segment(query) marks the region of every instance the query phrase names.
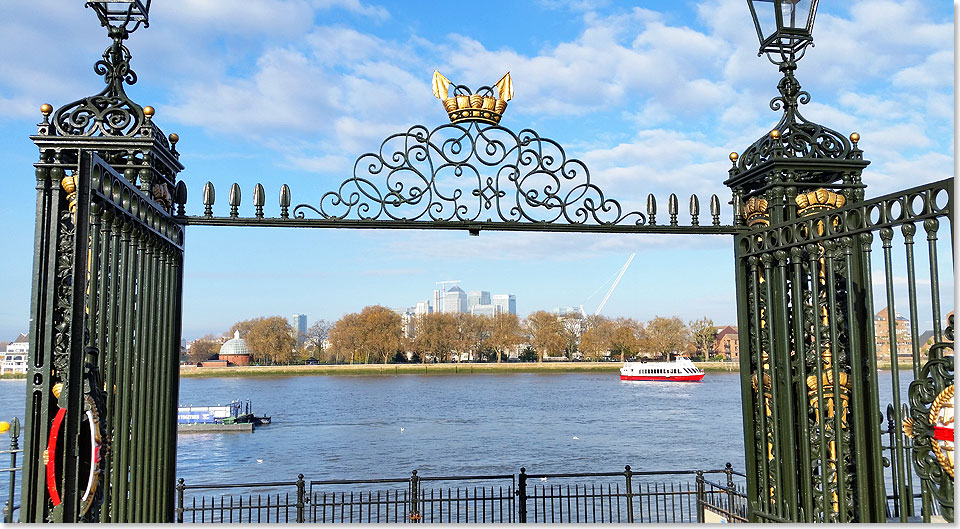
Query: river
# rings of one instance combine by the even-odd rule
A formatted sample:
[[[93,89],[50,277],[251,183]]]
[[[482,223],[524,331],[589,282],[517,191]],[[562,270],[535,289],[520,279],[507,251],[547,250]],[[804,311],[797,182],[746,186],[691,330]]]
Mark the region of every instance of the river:
[[[272,416],[273,423],[250,434],[181,434],[178,438],[178,476],[190,483],[294,480],[299,472],[309,479],[351,479],[407,476],[415,468],[421,475],[516,474],[521,466],[538,473],[621,471],[627,463],[635,470],[716,469],[728,462],[741,471],[744,467],[739,375],[709,372],[701,383],[621,382],[615,373],[517,374],[191,378],[181,380],[180,405],[226,404],[234,399],[250,399],[254,413]],[[23,417],[25,381],[0,379],[0,418]],[[889,402],[890,372],[880,373],[881,402]],[[904,372],[901,382],[904,398],[910,375]]]

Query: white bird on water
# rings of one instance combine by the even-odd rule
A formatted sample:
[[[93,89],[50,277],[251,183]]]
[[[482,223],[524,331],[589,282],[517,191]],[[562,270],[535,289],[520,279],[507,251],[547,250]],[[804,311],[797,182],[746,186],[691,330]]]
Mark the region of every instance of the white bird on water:
[[[263,460],[262,459],[258,459],[255,461],[259,464],[262,464],[263,462]]]
[[[575,440],[579,440],[579,437],[575,436],[574,435],[572,439]]]
[[[400,432],[403,433],[405,429],[404,427],[400,427]]]
[[[540,481],[545,482],[546,482],[548,478],[544,477],[542,477],[541,476]]]

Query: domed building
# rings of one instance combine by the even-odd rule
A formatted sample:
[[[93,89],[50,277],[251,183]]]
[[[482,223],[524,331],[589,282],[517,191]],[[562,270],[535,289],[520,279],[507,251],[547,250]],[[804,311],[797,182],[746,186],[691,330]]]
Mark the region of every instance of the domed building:
[[[221,346],[219,353],[219,359],[225,361],[230,365],[241,365],[239,366],[249,365],[251,359],[252,353],[246,341],[240,338],[239,331],[235,331],[234,338],[227,341]]]

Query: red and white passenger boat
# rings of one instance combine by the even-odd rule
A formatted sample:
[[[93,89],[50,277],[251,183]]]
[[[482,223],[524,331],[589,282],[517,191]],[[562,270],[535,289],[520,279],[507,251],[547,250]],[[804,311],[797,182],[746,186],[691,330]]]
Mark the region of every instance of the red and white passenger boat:
[[[663,381],[696,382],[701,381],[705,373],[686,357],[678,356],[673,362],[625,362],[620,371],[620,379],[631,381]]]

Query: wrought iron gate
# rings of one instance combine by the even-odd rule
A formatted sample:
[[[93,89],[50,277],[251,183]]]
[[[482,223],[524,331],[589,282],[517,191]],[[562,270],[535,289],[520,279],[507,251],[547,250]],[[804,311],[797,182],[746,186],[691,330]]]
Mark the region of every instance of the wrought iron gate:
[[[140,23],[135,16],[98,13],[114,41],[95,67],[107,85],[102,92],[57,109],[44,104],[37,135],[31,137],[41,150],[37,168],[37,213],[27,395],[21,521],[87,521],[134,522],[168,520],[174,478],[183,249],[183,227],[173,219],[172,200],[176,175],[182,168],[175,147],[176,135],[168,140],[152,121],[153,110],[130,101],[122,85],[136,82],[123,41]]]
[[[914,494],[905,487],[911,470],[904,467],[904,454],[891,254],[894,229],[901,229],[907,254],[913,346],[911,359],[915,377],[924,377],[917,328],[917,288],[913,249],[918,224],[926,232],[930,250],[931,311],[936,331],[932,359],[941,358],[948,347],[941,326],[936,249],[941,220],[952,221],[952,179],[865,201],[860,173],[867,164],[857,146],[859,134],[845,136],[803,118],[797,107],[809,98],[792,74],[796,64],[782,66],[781,95],[770,106],[784,108],[784,117],[771,133],[751,146],[742,156],[732,155],[729,184],[739,205],[737,222],[750,230],[735,236],[738,314],[741,349],[742,403],[751,516],[758,520],[816,522],[884,522],[886,498],[880,433],[884,428],[879,407],[877,344],[872,266],[875,236],[882,242],[893,379],[893,458],[897,465],[894,486],[905,501]],[[899,510],[903,521],[908,521],[912,504]],[[947,377],[941,373],[937,391],[943,391]],[[952,480],[943,482],[952,498]],[[946,503],[941,502],[948,519],[952,516]],[[952,356],[937,361],[952,364]]]
[[[175,133],[166,137],[152,121],[154,111],[128,99],[123,85],[137,82],[124,40],[148,18],[142,2],[123,2],[124,8],[113,12],[106,2],[90,2],[113,41],[95,68],[107,84],[103,91],[55,110],[44,104],[37,135],[37,208],[21,521],[172,522],[184,227],[188,225],[429,229],[584,232],[597,233],[725,234],[734,236],[749,518],[754,521],[884,521],[887,503],[877,369],[872,263],[875,236],[880,236],[887,284],[894,227],[901,230],[909,262],[911,320],[917,324],[916,279],[913,266],[914,237],[920,224],[928,240],[934,333],[929,352],[921,351],[914,327],[911,356],[914,379],[908,410],[900,405],[896,328],[889,324],[894,392],[891,452],[898,498],[912,498],[904,454],[913,451],[913,463],[923,481],[924,517],[934,497],[952,520],[952,401],[953,389],[952,324],[941,326],[936,247],[943,218],[952,223],[952,179],[865,201],[861,173],[865,167],[856,132],[848,137],[802,118],[797,107],[810,99],[793,76],[796,62],[784,61],[779,96],[770,105],[785,114],[774,130],[732,160],[733,225],[722,225],[720,198],[709,197],[709,221],[700,222],[700,198],[689,197],[689,220],[682,221],[678,196],[668,197],[665,223],[651,194],[643,211],[632,210],[604,194],[581,161],[567,156],[560,144],[526,128],[518,133],[498,125],[512,92],[509,76],[475,92],[436,74],[434,87],[452,122],[432,129],[419,126],[387,138],[377,152],[358,157],[353,175],[315,204],[292,205],[289,186],[279,189],[280,217],[264,216],[265,189],[258,183],[252,191],[253,215],[241,215],[241,189],[234,183],[228,193],[229,214],[216,216],[214,184],[203,186],[202,213],[188,214]],[[898,508],[904,522],[913,514],[912,503]],[[891,315],[896,313],[890,286],[885,297]]]

